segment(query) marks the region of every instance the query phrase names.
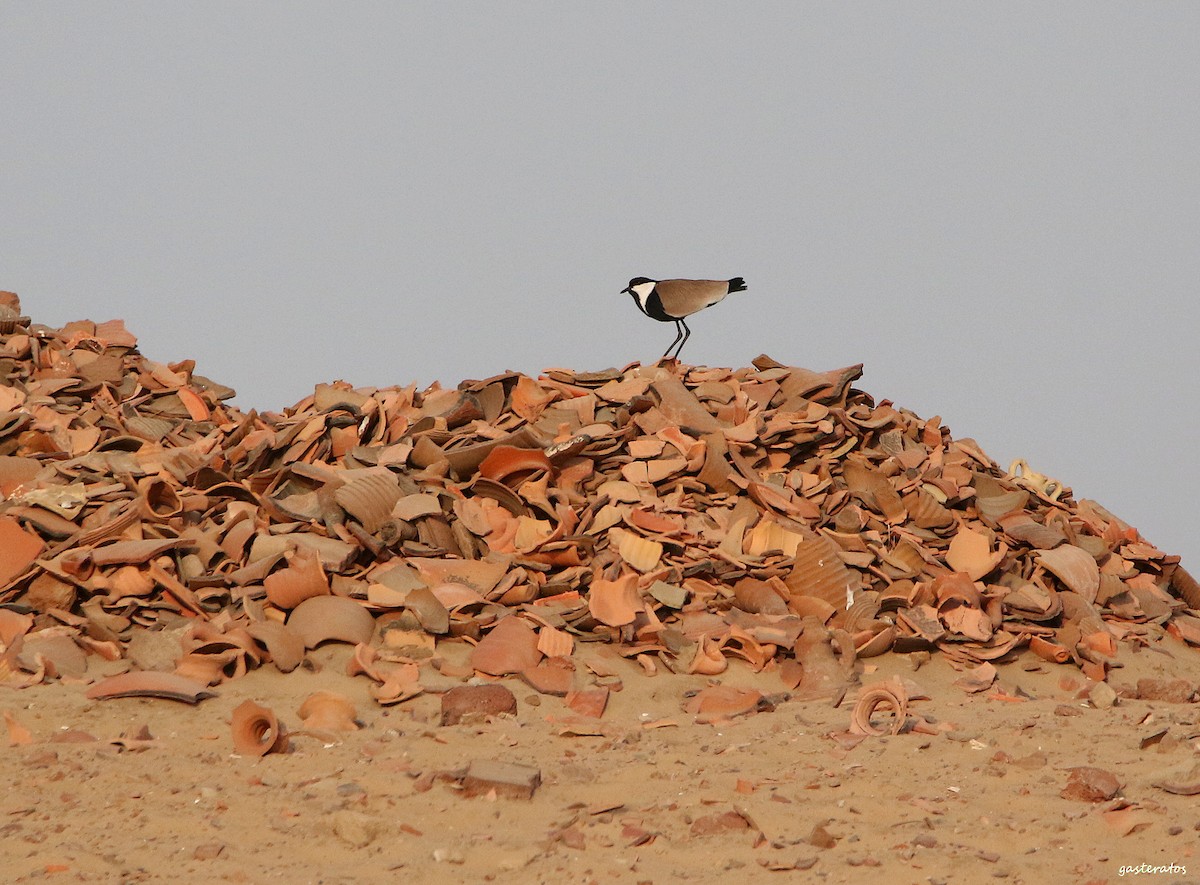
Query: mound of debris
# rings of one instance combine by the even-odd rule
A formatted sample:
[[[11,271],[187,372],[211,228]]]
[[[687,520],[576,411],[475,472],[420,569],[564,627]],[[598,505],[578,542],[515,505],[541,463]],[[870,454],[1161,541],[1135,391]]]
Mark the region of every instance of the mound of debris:
[[[1020,464],[1006,473],[973,442],[853,387],[862,366],[820,374],[763,358],[740,370],[664,365],[592,372],[549,370],[537,378],[509,372],[449,389],[365,389],[329,383],[283,413],[243,413],[225,402],[234,392],[195,373],[192,361],[163,365],[143,357],[122,322],[74,322],[58,330],[30,324],[14,294],[1,294],[0,311],[0,682],[20,686],[58,677],[111,676],[93,687],[93,695],[158,694],[195,700],[217,683],[269,662],[286,672],[322,641],[355,643],[353,670],[372,679],[380,703],[400,702],[422,692],[422,681],[516,674],[549,694],[571,691],[576,643],[604,642],[645,669],[717,675],[736,657],[758,670],[776,670],[800,698],[834,695],[853,679],[856,659],[892,652],[938,652],[962,669],[1010,659],[1023,648],[1103,681],[1123,646],[1176,640],[1200,645],[1200,588],[1181,566],[1104,508]],[[470,644],[469,666],[447,664],[444,643]],[[145,638],[170,636],[168,654]]]

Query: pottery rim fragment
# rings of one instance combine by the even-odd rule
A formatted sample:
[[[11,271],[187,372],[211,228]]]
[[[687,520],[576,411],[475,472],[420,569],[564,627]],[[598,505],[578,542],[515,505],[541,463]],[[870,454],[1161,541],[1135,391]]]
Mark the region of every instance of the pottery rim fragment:
[[[250,700],[245,700],[233,710],[231,724],[232,737],[235,753],[243,756],[260,757],[272,753],[286,752],[289,746],[289,741],[285,730],[278,721],[273,711]]]

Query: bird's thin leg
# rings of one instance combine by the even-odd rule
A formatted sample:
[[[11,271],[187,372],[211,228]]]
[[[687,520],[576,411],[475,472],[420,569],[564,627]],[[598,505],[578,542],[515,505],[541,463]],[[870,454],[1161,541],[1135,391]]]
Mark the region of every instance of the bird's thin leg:
[[[674,358],[678,360],[682,348],[690,336],[690,330],[685,321],[681,320],[677,322],[682,326],[683,334],[682,340],[680,340]]]
[[[683,336],[683,332],[680,328],[680,321],[676,319],[677,336],[663,354],[662,358],[666,358],[667,356]]]

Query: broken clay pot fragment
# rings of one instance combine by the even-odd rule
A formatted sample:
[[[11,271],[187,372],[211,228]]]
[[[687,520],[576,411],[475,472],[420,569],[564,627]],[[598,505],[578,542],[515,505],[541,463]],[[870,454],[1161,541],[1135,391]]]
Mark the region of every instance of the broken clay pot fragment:
[[[348,698],[338,693],[325,690],[320,690],[309,695],[303,702],[297,712],[302,721],[303,728],[312,731],[348,732],[360,729],[354,703]]]
[[[309,650],[326,641],[334,641],[356,644],[369,642],[374,632],[375,622],[370,613],[354,600],[342,597],[328,596],[315,596],[302,601],[291,613],[287,622],[288,629],[300,638]]]
[[[274,713],[269,709],[247,699],[233,710],[231,725],[233,743],[236,754],[247,756],[264,756],[271,753],[286,752],[290,744],[285,729],[280,725]]]
[[[168,699],[194,704],[208,697],[215,697],[216,693],[209,690],[206,684],[171,673],[144,671],[134,671],[102,679],[87,690],[85,696],[90,699],[107,699],[129,697],[147,697]]]

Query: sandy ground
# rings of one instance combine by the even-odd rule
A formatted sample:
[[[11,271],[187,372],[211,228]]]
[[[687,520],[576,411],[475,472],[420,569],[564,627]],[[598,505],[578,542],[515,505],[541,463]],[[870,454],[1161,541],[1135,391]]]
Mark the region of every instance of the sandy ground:
[[[368,696],[368,679],[345,676],[348,646],[326,646],[310,654],[310,665],[286,676],[267,666],[222,686],[198,706],[147,698],[88,701],[82,683],[0,690],[0,707],[29,732],[33,743],[0,748],[7,783],[0,802],[0,865],[6,882],[594,882],[601,883],[738,882],[1037,883],[1200,882],[1200,796],[1175,795],[1153,785],[1184,773],[1200,759],[1200,718],[1196,705],[1123,698],[1111,709],[1091,706],[1080,672],[1028,656],[1001,667],[999,685],[1027,701],[968,694],[951,683],[960,675],[937,657],[916,670],[905,655],[867,660],[866,685],[896,673],[912,680],[931,696],[912,708],[944,731],[869,738],[849,749],[828,735],[847,729],[853,692],[844,703],[782,701],[772,710],[718,725],[696,724],[682,708],[686,693],[710,684],[704,676],[644,675],[638,667],[594,646],[578,655],[602,655],[617,672],[608,708],[588,734],[561,733],[573,714],[558,697],[539,695],[519,680],[504,680],[518,698],[518,714],[442,727],[439,695],[431,693],[383,709]],[[245,698],[269,706],[293,729],[302,699],[319,688],[343,693],[355,702],[363,728],[334,744],[296,735],[288,753],[246,759],[232,754],[229,714]],[[448,773],[478,759],[504,760],[539,767],[543,782],[531,801],[486,795],[467,799]],[[1169,638],[1158,648],[1134,653],[1124,646],[1110,681],[1119,687],[1146,676],[1198,679],[1200,656]],[[1076,766],[1095,766],[1116,775],[1132,812],[1105,817],[1115,802],[1087,803],[1060,796]],[[783,692],[777,672],[754,673],[734,665],[716,681]],[[111,742],[146,725],[155,740],[126,747]]]

